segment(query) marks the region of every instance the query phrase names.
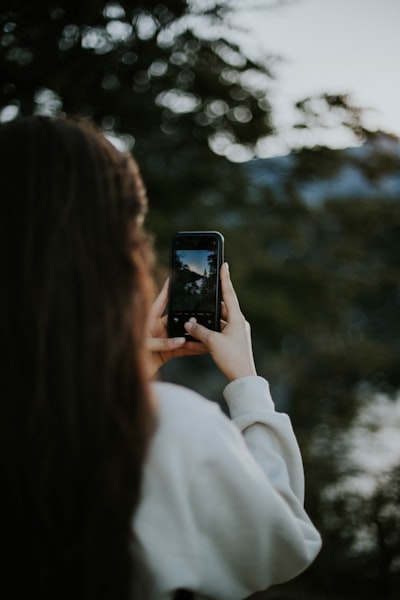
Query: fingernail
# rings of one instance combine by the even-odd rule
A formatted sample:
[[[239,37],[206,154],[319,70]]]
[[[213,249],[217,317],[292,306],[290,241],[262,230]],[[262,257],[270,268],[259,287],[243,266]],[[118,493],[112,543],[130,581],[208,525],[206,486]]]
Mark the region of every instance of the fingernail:
[[[189,322],[193,324],[196,323],[197,323],[197,319],[195,317],[191,317],[189,320]]]
[[[186,338],[182,337],[175,337],[177,338],[173,338],[173,343],[176,345],[181,345],[181,344],[186,342]]]
[[[230,271],[229,267],[229,263],[227,262],[225,262],[226,273],[227,271],[228,275]]]
[[[189,332],[190,332],[194,325],[194,321],[190,320],[189,321],[185,323],[185,329]]]

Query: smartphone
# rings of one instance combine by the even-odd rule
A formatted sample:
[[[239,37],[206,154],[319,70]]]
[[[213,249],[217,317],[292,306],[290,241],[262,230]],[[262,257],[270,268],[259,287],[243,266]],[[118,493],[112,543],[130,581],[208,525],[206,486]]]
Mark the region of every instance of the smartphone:
[[[184,231],[175,233],[172,239],[170,261],[170,280],[168,310],[168,333],[170,337],[185,337],[190,340],[194,339],[184,330],[184,325],[191,317],[195,317],[197,322],[212,330],[220,331],[221,302],[220,269],[224,259],[224,239],[221,233],[214,231]]]

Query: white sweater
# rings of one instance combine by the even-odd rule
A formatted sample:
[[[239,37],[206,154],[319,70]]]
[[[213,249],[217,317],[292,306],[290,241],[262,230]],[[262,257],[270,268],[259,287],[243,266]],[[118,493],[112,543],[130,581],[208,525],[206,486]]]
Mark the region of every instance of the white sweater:
[[[320,537],[304,510],[304,478],[301,457],[288,415],[275,412],[267,381],[260,377],[246,377],[230,383],[223,392],[230,410],[232,421],[227,418],[216,404],[185,388],[165,383],[154,383],[154,392],[159,405],[159,424],[152,441],[144,477],[143,497],[135,518],[134,528],[144,547],[158,589],[157,599],[170,598],[173,591],[179,588],[190,590],[199,596],[222,600],[243,599],[252,593],[295,577],[313,561],[321,547]]]

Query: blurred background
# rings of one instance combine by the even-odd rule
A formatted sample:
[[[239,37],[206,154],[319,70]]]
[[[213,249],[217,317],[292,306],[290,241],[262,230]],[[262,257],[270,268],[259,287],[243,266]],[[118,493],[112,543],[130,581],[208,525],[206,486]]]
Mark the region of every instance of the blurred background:
[[[156,277],[160,285],[167,273],[170,236],[178,229],[216,229],[224,233],[227,257],[243,310],[251,324],[258,372],[269,379],[278,409],[290,413],[304,458],[307,484],[307,508],[324,537],[323,551],[310,569],[295,580],[253,597],[259,599],[302,600],[395,599],[400,588],[400,201],[399,39],[395,26],[400,16],[400,4],[395,0],[218,0],[159,0],[138,2],[93,0],[3,0],[0,10],[0,122],[28,114],[64,114],[88,117],[99,123],[116,146],[133,152],[141,167],[150,199],[149,230],[153,233],[158,262]],[[186,384],[220,403],[224,382],[207,357],[174,361],[163,370],[161,378]]]

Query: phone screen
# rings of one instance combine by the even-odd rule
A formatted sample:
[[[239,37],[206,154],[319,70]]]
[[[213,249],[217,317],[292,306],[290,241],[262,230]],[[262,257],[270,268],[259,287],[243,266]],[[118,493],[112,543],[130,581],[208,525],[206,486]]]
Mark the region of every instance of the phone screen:
[[[195,317],[198,322],[210,329],[220,330],[220,314],[221,298],[219,273],[223,258],[223,236],[218,232],[179,232],[172,238],[170,285],[168,320],[169,336],[174,337],[184,336],[190,338],[183,326],[191,317]]]

